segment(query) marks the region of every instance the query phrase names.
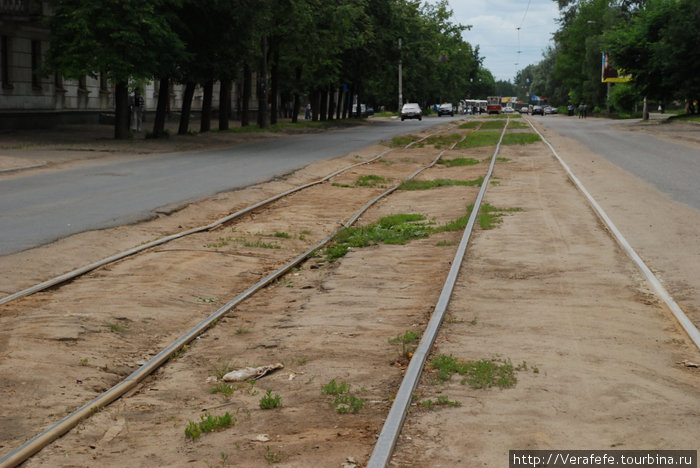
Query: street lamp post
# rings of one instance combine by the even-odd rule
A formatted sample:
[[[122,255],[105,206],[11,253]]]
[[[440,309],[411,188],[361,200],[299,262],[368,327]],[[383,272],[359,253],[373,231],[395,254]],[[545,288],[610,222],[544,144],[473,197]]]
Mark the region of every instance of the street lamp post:
[[[401,53],[402,39],[398,38],[399,61],[398,62],[398,111],[401,112],[403,98],[402,95],[402,60]]]

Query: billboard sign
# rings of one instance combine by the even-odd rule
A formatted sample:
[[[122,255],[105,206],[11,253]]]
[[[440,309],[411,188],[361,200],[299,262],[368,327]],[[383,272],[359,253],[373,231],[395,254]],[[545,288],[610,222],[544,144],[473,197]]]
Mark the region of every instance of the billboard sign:
[[[603,52],[602,57],[602,77],[601,81],[605,83],[608,82],[627,82],[632,81],[631,75],[624,74],[624,70],[615,68],[613,64],[610,61],[609,56],[607,52]]]

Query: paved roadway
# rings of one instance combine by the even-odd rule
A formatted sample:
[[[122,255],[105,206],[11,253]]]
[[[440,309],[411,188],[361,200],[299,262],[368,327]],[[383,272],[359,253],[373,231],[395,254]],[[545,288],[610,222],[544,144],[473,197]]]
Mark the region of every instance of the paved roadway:
[[[242,145],[227,149],[149,157],[141,160],[114,163],[97,167],[81,168],[0,180],[0,255],[6,255],[48,243],[76,233],[126,224],[149,218],[158,208],[210,196],[223,191],[240,188],[285,174],[316,161],[337,157],[402,133],[414,132],[446,121],[450,118],[427,118],[419,120],[373,122],[369,125],[317,134],[301,135]]]
[[[675,200],[700,210],[700,155],[698,151],[683,145],[670,143],[640,132],[633,132],[615,129],[621,122],[603,119],[583,119],[561,116],[536,116],[536,120],[559,134],[576,140],[621,168],[652,184]]]

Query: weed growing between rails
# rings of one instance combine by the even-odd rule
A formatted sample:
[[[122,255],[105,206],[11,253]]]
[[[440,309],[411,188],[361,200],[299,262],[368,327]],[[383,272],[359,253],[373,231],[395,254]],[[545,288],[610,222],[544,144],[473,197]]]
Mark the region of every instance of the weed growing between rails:
[[[364,407],[365,401],[364,399],[358,397],[351,393],[351,385],[345,382],[337,383],[335,379],[332,379],[329,383],[322,386],[321,390],[323,394],[333,396],[335,397],[331,404],[335,409],[338,414],[355,413],[359,412]],[[360,392],[364,391],[364,388],[360,388]]]

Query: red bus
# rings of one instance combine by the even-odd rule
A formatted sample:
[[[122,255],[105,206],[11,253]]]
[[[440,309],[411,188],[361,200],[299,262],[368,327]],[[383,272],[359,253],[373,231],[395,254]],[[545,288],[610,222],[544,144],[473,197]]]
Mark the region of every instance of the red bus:
[[[502,110],[501,101],[501,96],[488,96],[487,99],[487,110],[488,114],[500,114]]]

